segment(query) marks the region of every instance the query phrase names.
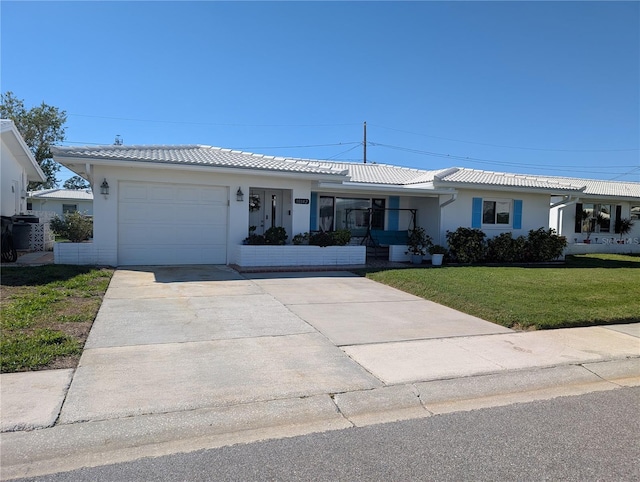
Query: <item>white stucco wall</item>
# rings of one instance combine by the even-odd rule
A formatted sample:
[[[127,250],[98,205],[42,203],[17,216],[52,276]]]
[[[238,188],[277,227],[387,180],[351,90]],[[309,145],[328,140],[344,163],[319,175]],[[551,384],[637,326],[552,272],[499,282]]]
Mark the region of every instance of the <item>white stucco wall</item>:
[[[2,160],[1,165],[0,177],[1,181],[0,192],[0,199],[1,215],[6,216],[11,216],[22,213],[26,210],[26,200],[21,197],[22,191],[26,192],[27,184],[27,176],[25,170],[14,156],[9,148],[8,148],[3,141],[0,154]]]
[[[459,227],[472,227],[472,206],[473,198],[477,197],[487,199],[523,200],[522,215],[522,229],[513,229],[513,204],[511,208],[510,225],[482,225],[481,230],[486,233],[488,239],[505,232],[512,232],[514,237],[522,235],[526,236],[530,230],[542,227],[546,229],[549,225],[549,212],[550,196],[546,194],[533,194],[517,192],[501,191],[467,190],[459,190],[457,200],[443,208],[440,229],[441,237],[444,242],[447,231],[454,231]],[[450,198],[450,196],[443,196],[443,202]]]
[[[161,169],[156,166],[152,169],[102,166],[94,166],[93,177],[95,183],[92,187],[94,194],[93,210],[94,220],[94,249],[98,264],[118,265],[118,203],[119,185],[122,181],[165,183],[227,187],[229,196],[228,211],[228,236],[227,263],[235,263],[233,245],[240,245],[248,235],[249,219],[248,201],[250,188],[260,188],[290,191],[283,201],[283,219],[281,224],[286,230],[290,240],[296,233],[309,231],[309,205],[292,203],[295,198],[310,198],[311,181],[300,180],[293,177],[278,177],[244,174],[214,172],[210,169],[188,171],[183,168],[171,168]],[[110,193],[106,199],[100,194],[100,184],[106,179],[110,187]],[[244,194],[244,201],[239,203],[236,199],[236,192],[240,186]]]

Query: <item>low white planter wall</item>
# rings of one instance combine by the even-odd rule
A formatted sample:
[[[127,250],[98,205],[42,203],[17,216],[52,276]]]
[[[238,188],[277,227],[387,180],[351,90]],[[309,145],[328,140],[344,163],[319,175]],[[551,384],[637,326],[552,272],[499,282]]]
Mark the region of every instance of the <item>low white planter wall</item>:
[[[366,246],[331,246],[325,247],[301,245],[268,246],[236,245],[234,252],[234,263],[243,267],[272,266],[330,266],[353,265],[366,265]]]
[[[94,244],[90,242],[82,243],[59,242],[54,244],[53,248],[54,254],[54,264],[93,265],[97,264],[97,257]]]
[[[569,244],[565,250],[564,254],[567,255],[581,254],[600,253],[625,254],[634,253],[640,253],[640,238],[622,238],[623,243],[620,243],[620,237],[615,238],[600,238],[597,243],[593,242],[589,244],[583,243],[577,243]]]

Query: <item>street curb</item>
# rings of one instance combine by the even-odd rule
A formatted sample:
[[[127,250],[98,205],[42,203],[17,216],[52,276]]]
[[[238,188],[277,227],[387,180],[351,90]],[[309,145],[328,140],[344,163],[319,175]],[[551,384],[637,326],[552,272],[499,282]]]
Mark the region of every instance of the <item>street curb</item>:
[[[640,386],[640,357],[602,362],[522,370],[459,378],[398,385],[344,393],[250,403],[228,407],[136,416],[93,422],[62,424],[42,430],[4,433],[0,441],[2,460],[0,476],[3,480],[29,476],[36,476],[139,459],[252,442],[424,417],[440,414],[513,404],[629,387]]]

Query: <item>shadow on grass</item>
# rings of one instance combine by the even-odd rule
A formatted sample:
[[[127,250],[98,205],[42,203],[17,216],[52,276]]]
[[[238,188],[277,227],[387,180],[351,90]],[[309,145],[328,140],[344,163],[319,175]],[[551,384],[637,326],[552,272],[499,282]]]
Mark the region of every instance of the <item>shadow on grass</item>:
[[[536,324],[536,329],[551,330],[555,329],[568,328],[585,327],[600,326],[605,327],[613,325],[621,325],[639,323],[640,321],[640,316],[632,316],[628,317],[610,320],[580,320],[573,322],[565,322],[551,325],[543,324]]]
[[[571,255],[566,257],[565,267],[570,268],[640,268],[640,255],[634,254],[628,254],[624,257],[635,259],[623,259],[609,258],[605,256],[581,255]]]
[[[606,255],[568,255],[564,262],[560,261],[533,263],[487,263],[467,264],[447,263],[442,267],[434,267],[429,264],[417,265],[409,265],[402,267],[383,267],[385,266],[356,269],[350,271],[359,276],[366,276],[367,274],[400,269],[431,269],[454,268],[482,267],[519,268],[540,269],[557,268],[608,268],[612,269],[621,268],[636,268],[640,269],[640,254],[625,254],[624,257],[629,259],[621,259],[610,257]]]
[[[0,286],[9,286],[13,287],[20,286],[36,286],[45,285],[52,282],[68,280],[78,275],[88,273],[97,268],[90,266],[64,265],[46,265],[44,266],[29,266],[3,267],[0,278]]]

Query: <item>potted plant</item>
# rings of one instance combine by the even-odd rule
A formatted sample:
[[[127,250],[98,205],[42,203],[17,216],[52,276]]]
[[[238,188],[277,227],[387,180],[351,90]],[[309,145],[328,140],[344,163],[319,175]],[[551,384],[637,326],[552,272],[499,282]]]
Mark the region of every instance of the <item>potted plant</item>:
[[[432,258],[432,266],[441,266],[443,262],[444,256],[447,252],[447,250],[444,246],[438,245],[433,245],[429,247],[428,251]]]
[[[620,235],[620,240],[618,241],[619,245],[624,243],[623,236],[629,233],[634,225],[634,223],[631,219],[627,218],[621,218],[616,220],[616,224],[615,229]]]
[[[426,234],[426,231],[420,227],[416,227],[409,232],[408,241],[408,249],[407,253],[411,255],[411,262],[414,264],[421,264],[424,256],[432,245],[432,240],[430,236]]]
[[[591,234],[596,230],[596,226],[600,226],[603,222],[604,218],[601,213],[598,213],[594,220],[591,218],[591,214],[588,210],[584,210],[580,213],[582,224],[586,229],[587,237],[582,241],[586,244],[590,244],[591,240],[590,239]]]

